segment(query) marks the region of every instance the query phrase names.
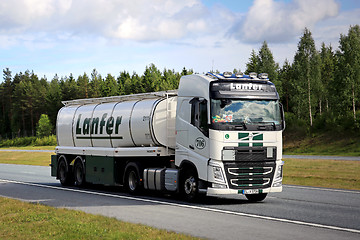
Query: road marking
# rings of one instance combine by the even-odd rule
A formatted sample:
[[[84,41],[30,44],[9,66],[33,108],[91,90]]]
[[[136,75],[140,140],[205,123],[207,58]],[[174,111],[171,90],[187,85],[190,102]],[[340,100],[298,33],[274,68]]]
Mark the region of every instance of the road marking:
[[[349,190],[334,189],[326,188],[322,188],[301,186],[288,185],[284,185],[285,187],[294,188],[303,189],[318,190],[325,191],[336,192],[349,193],[356,194],[360,194],[360,191],[352,190],[353,191]]]
[[[130,200],[166,205],[191,209],[208,211],[218,213],[248,217],[259,219],[268,220],[286,223],[290,223],[294,224],[321,228],[348,232],[360,234],[360,230],[333,226],[313,223],[299,221],[272,217],[244,213],[236,212],[225,210],[216,209],[205,207],[194,206],[176,203],[140,198],[127,196],[123,196],[112,194],[81,190],[79,189],[75,189],[59,187],[32,183],[24,182],[9,180],[0,179],[0,182],[26,185],[45,188],[74,192],[89,194],[101,196],[111,197]]]

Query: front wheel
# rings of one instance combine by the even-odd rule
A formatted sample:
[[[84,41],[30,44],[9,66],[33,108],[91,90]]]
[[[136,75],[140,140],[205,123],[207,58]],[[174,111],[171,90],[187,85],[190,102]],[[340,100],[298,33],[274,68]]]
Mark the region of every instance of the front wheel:
[[[181,182],[181,192],[185,199],[185,200],[189,201],[193,201],[197,199],[199,195],[199,181],[197,175],[194,170],[187,170],[184,174],[184,175]]]
[[[141,191],[141,187],[139,174],[136,168],[135,167],[131,167],[127,169],[125,176],[125,186],[129,193],[132,194],[137,194]]]
[[[245,194],[246,198],[251,202],[258,202],[262,201],[266,198],[267,194],[268,193],[261,193],[259,194]]]

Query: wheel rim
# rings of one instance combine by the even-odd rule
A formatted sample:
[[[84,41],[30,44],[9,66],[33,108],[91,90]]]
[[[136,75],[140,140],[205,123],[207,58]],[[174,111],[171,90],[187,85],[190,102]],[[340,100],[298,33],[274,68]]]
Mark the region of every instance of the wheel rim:
[[[184,186],[184,190],[187,195],[189,195],[193,193],[194,193],[195,189],[196,189],[196,185],[195,178],[192,176],[188,178],[185,181]]]
[[[76,169],[76,180],[79,186],[80,184],[81,186],[83,179],[83,174],[82,169],[79,165]]]
[[[134,171],[130,171],[128,178],[128,184],[129,188],[131,191],[135,191],[137,187],[138,182],[137,179],[136,173]]]
[[[60,164],[59,171],[60,179],[61,181],[65,181],[66,177],[66,167],[63,162]]]

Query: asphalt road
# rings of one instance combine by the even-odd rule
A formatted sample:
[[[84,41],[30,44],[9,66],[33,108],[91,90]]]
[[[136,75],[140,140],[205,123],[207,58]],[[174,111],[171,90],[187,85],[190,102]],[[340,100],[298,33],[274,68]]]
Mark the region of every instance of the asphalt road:
[[[261,238],[280,239],[360,239],[360,191],[334,190],[330,189],[290,186],[284,186],[283,193],[271,194],[263,203],[248,203],[242,195],[236,195],[226,198],[219,198],[215,196],[207,197],[200,203],[190,204],[179,200],[175,197],[151,193],[141,196],[130,196],[121,189],[93,186],[86,189],[72,188],[63,188],[58,181],[51,177],[49,167],[0,164],[0,196],[9,197],[31,202],[37,202],[51,206],[82,210],[89,213],[105,215],[129,222],[140,223],[164,229],[212,239],[257,239]]]

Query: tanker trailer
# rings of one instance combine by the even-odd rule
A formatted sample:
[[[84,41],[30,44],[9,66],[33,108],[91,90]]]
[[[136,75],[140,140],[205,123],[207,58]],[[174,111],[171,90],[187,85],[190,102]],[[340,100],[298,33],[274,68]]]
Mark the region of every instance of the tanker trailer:
[[[59,110],[56,129],[57,133],[57,146],[51,160],[51,175],[58,178],[63,186],[73,185],[81,187],[88,183],[112,186],[124,186],[130,193],[135,194],[144,189],[180,193],[188,200],[193,200],[202,194],[226,195],[231,194],[244,194],[250,201],[262,201],[269,192],[280,192],[282,188],[282,131],[285,125],[282,108],[275,86],[268,79],[266,75],[213,74],[209,73],[204,75],[190,75],[181,77],[178,91],[169,91],[100,98],[63,101],[64,107]]]

